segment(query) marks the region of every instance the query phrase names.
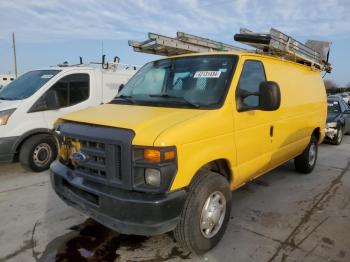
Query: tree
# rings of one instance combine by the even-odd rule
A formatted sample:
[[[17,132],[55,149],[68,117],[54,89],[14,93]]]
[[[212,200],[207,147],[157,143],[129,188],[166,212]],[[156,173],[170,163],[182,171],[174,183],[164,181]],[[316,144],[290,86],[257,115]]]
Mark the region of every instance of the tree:
[[[332,80],[328,79],[325,79],[324,82],[326,89],[327,90],[331,90],[337,88],[337,84]]]

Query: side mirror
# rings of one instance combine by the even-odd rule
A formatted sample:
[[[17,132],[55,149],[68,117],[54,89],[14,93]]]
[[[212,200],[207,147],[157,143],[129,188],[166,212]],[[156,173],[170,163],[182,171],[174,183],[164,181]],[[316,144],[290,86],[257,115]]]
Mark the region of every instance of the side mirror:
[[[270,81],[265,81],[261,83],[260,82],[259,91],[259,109],[260,109],[264,111],[272,111],[276,110],[280,107],[281,101],[281,95],[279,86],[276,82]]]
[[[49,90],[45,95],[45,101],[48,110],[55,110],[60,108],[60,103],[57,91],[55,90]]]
[[[126,85],[122,84],[119,86],[118,93],[123,90],[123,89],[125,86]]]
[[[237,99],[236,101],[238,109],[238,112],[248,111],[253,110],[272,111],[276,110],[280,107],[281,99],[280,89],[277,83],[272,81],[265,81],[260,83],[258,92],[251,92],[241,89],[237,89],[236,94]]]

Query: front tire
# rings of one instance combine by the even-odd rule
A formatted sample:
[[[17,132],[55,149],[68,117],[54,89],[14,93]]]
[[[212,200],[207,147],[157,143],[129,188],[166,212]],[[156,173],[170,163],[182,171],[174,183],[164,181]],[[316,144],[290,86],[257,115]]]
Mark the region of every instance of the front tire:
[[[52,162],[57,158],[58,148],[57,143],[54,137],[50,135],[44,134],[38,134],[40,135],[35,135],[27,139],[23,144],[20,150],[19,159],[21,164],[25,169],[29,171],[40,172],[47,170]]]
[[[318,153],[318,142],[316,137],[312,136],[309,144],[302,154],[298,156],[294,159],[294,163],[296,171],[303,174],[308,174],[312,172],[316,164]]]
[[[343,139],[344,133],[343,129],[340,125],[337,130],[337,134],[332,141],[333,144],[336,145],[340,145]]]
[[[223,236],[229,220],[231,208],[231,201],[232,197],[228,181],[220,174],[209,171],[200,171],[195,177],[190,186],[188,196],[184,208],[182,212],[180,221],[174,231],[174,236],[177,242],[185,249],[198,254],[204,253],[216,246]]]

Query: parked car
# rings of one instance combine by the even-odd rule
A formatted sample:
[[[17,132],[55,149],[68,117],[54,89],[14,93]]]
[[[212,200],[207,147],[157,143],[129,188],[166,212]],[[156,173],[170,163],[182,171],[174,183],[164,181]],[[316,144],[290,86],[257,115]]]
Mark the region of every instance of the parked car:
[[[318,145],[324,138],[327,109],[325,88],[319,71],[313,70],[308,66],[266,55],[249,52],[213,52],[204,54],[190,54],[168,58],[148,63],[133,76],[116,97],[108,104],[61,116],[54,128],[60,133],[61,149],[59,159],[51,165],[53,187],[62,200],[92,217],[101,223],[121,233],[144,235],[155,235],[174,230],[175,239],[185,248],[198,253],[206,252],[217,244],[222,237],[228,224],[232,204],[231,191],[240,187],[249,181],[294,158],[296,170],[301,173],[310,173],[316,165]]]
[[[58,149],[56,140],[52,131],[54,121],[64,114],[105,103],[111,101],[116,96],[119,86],[127,81],[136,71],[135,67],[127,67],[115,63],[108,68],[103,68],[99,65],[87,65],[54,67],[27,72],[11,82],[0,91],[0,162],[11,162],[19,159],[24,168],[38,172],[48,169],[52,161],[57,157]]]
[[[332,97],[328,99],[328,111],[326,129],[326,140],[333,144],[337,145],[341,144],[344,134],[350,134],[350,109],[347,103],[340,97]]]

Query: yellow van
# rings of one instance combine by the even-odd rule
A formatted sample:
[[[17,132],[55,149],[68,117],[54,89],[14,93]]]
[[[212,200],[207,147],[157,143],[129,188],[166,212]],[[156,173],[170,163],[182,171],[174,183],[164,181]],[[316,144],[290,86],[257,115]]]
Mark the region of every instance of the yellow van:
[[[320,71],[308,66],[267,55],[248,52],[211,52],[176,56],[148,63],[141,68],[123,88],[120,93],[111,103],[63,116],[57,122],[56,131],[60,133],[61,143],[60,158],[51,165],[52,184],[56,192],[64,201],[112,229],[125,234],[152,235],[173,231],[176,239],[183,247],[198,253],[206,252],[217,244],[222,237],[229,221],[231,206],[231,191],[294,158],[296,171],[306,174],[313,170],[316,163],[318,145],[324,138],[327,109],[326,94]]]

